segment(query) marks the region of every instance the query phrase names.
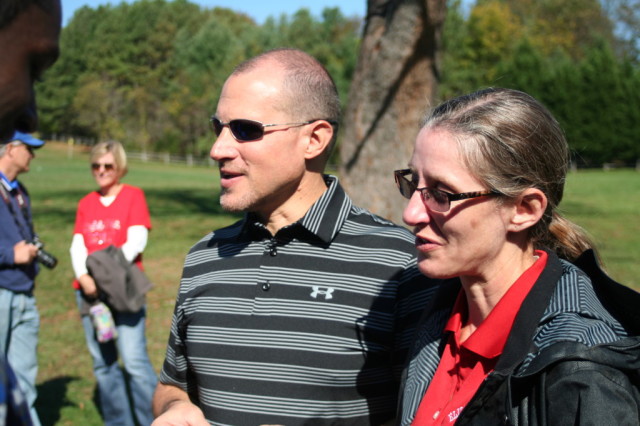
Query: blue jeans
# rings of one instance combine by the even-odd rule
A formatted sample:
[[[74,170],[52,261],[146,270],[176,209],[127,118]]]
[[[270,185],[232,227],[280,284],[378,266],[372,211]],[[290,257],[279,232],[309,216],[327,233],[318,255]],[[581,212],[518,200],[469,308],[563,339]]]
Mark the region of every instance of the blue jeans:
[[[34,425],[40,425],[39,419],[34,404],[37,397],[36,386],[36,380],[38,368],[37,361],[37,345],[40,319],[34,296],[15,292],[0,287],[0,350],[6,354],[8,361],[17,377],[18,383],[26,399]]]
[[[134,425],[131,407],[138,423],[143,426],[149,426],[153,420],[151,401],[157,382],[157,376],[148,357],[145,330],[145,308],[136,313],[125,313],[112,311],[118,334],[117,340],[104,343],[99,343],[96,339],[93,325],[89,315],[82,315],[82,322],[89,351],[93,359],[93,369],[98,385],[102,414],[106,425]],[[124,374],[118,362],[118,353],[120,354],[127,376],[132,402],[128,397]],[[80,292],[76,291],[77,301],[80,307],[82,299]]]

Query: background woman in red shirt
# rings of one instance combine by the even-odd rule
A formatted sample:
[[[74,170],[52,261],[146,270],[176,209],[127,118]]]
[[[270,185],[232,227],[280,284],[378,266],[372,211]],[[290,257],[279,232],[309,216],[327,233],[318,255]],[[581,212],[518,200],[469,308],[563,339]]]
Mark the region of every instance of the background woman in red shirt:
[[[144,192],[139,188],[119,182],[127,171],[127,161],[125,151],[119,142],[110,141],[96,144],[90,153],[91,170],[99,189],[90,193],[80,200],[77,211],[74,233],[70,251],[76,279],[74,283],[88,347],[93,359],[94,373],[98,383],[101,409],[106,424],[134,425],[131,406],[139,424],[148,425],[152,422],[151,399],[158,379],[148,358],[145,333],[145,307],[137,312],[119,312],[111,307],[118,338],[102,343],[97,340],[94,327],[86,306],[99,298],[100,290],[87,270],[86,261],[88,256],[111,245],[120,248],[125,260],[142,268],[142,253],[146,245],[151,223]],[[118,352],[121,357],[129,380],[132,402],[128,399],[125,377],[118,363]]]

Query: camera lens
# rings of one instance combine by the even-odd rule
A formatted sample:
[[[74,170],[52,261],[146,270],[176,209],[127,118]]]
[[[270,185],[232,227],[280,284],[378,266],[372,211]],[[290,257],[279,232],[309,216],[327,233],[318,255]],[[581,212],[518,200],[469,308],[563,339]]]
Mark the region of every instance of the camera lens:
[[[50,269],[53,269],[57,264],[58,260],[54,256],[42,249],[41,248],[38,252],[37,257],[36,257],[39,262],[46,267]]]

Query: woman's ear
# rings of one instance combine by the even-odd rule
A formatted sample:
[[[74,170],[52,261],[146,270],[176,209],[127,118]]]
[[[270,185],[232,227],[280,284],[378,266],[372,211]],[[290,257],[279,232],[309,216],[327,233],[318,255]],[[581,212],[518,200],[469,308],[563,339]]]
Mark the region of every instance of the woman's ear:
[[[546,209],[548,203],[546,195],[540,190],[536,188],[528,188],[520,194],[520,196],[515,200],[513,215],[507,227],[508,231],[518,232],[531,227],[537,223],[542,217]]]
[[[319,120],[311,123],[311,130],[305,151],[305,160],[312,160],[319,157],[328,150],[334,134],[334,128],[330,123],[324,120]]]

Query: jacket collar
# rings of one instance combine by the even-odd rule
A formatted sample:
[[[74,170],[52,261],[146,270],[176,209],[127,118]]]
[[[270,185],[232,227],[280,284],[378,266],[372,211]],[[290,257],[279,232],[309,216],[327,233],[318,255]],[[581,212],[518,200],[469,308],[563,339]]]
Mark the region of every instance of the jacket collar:
[[[506,372],[513,371],[522,361],[530,351],[532,341],[540,320],[549,304],[557,284],[563,273],[562,263],[554,252],[547,251],[548,256],[547,265],[523,302],[512,326],[512,330],[520,330],[516,333],[511,333],[506,343],[502,354],[495,368],[495,372]]]
[[[586,273],[592,281],[595,293],[602,302],[603,306],[614,315],[629,334],[640,335],[640,305],[640,293],[637,292],[615,281],[611,278],[600,268],[598,260],[593,250],[587,250],[573,263]]]

